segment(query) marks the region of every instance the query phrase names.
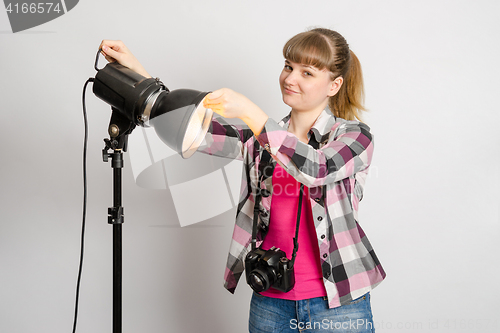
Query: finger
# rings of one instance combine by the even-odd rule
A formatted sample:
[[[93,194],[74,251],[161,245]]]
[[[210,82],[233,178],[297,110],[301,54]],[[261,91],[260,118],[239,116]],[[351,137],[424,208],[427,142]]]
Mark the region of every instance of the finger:
[[[211,102],[219,102],[219,101],[224,95],[224,88],[222,88],[214,91],[207,96],[210,103]]]
[[[124,48],[125,46],[125,44],[120,40],[103,40],[100,46],[101,48],[106,45],[107,46],[115,50],[119,50]]]
[[[203,103],[203,106],[208,109],[211,109],[215,111],[216,109],[219,110],[224,110],[225,108],[225,106],[221,103]]]
[[[105,59],[109,62],[116,62],[116,59],[113,58],[109,56],[105,56]]]
[[[99,49],[103,55],[104,56],[106,56],[106,54],[104,50],[103,49],[111,48],[113,44],[114,45],[115,45],[114,41],[108,40],[103,40],[99,46]]]
[[[114,59],[119,61],[121,57],[121,54],[110,47],[106,45],[103,45],[102,48],[102,53],[103,51],[106,57],[110,57]]]
[[[219,108],[215,107],[217,108],[210,108],[212,111],[224,117],[225,115],[224,108]]]
[[[215,113],[217,110],[222,111],[225,109],[225,104],[220,102],[218,103],[208,100],[205,98],[203,101],[203,106],[207,109],[212,109]]]
[[[218,105],[221,106],[225,103],[225,100],[222,98],[211,99],[209,94],[203,100],[203,104],[205,107],[212,106],[214,107]]]

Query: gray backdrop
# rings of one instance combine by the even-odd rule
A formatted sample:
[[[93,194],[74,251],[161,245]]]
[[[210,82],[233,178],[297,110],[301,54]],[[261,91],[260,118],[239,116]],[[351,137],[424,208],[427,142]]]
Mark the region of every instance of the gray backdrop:
[[[83,123],[81,103],[82,86],[86,79],[95,75],[93,66],[96,49],[102,39],[123,39],[152,75],[159,76],[171,88],[186,87],[209,91],[226,86],[246,95],[277,120],[289,111],[282,102],[277,80],[283,64],[281,48],[289,37],[314,25],[336,29],[345,36],[363,64],[366,87],[366,105],[371,111],[364,117],[375,135],[377,146],[359,217],[389,277],[371,293],[377,332],[497,332],[499,327],[495,298],[499,296],[497,244],[499,233],[499,179],[498,128],[499,48],[498,44],[500,3],[496,1],[261,1],[153,1],[108,1],[86,0],[58,19],[24,32],[12,34],[5,10],[0,10],[1,161],[0,166],[0,332],[67,332],[71,330],[78,263],[82,205],[82,167]],[[124,177],[124,332],[246,332],[250,292],[243,280],[234,296],[223,289],[222,280],[232,229],[234,210],[189,227],[180,228],[170,191],[143,189],[135,184],[127,159]],[[110,108],[88,91],[87,100],[90,128],[88,170],[89,191],[85,262],[81,293],[79,332],[111,332],[111,228],[107,223],[107,207],[111,206],[111,167],[101,161],[102,139],[107,136]]]

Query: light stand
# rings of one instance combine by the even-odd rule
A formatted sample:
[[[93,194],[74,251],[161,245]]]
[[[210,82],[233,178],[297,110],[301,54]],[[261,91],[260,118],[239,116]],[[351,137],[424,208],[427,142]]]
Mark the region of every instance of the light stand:
[[[118,150],[114,150],[113,153],[106,153],[104,160],[106,163],[108,156],[111,157],[111,163],[113,170],[113,207],[108,208],[108,223],[113,224],[113,298],[113,321],[113,333],[118,333],[122,331],[122,223],[124,222],[123,209],[121,205],[122,197],[122,183],[123,153]]]
[[[123,160],[123,153],[127,148],[128,136],[135,126],[126,120],[117,109],[112,108],[113,111],[108,131],[110,135],[110,139],[104,139],[105,143],[105,147],[102,152],[103,161],[108,162],[111,157],[111,166],[113,170],[113,207],[108,208],[108,223],[113,226],[113,289],[112,298],[113,314],[112,321],[113,333],[122,333],[122,225],[124,221],[124,214],[122,204],[122,169],[124,165]]]

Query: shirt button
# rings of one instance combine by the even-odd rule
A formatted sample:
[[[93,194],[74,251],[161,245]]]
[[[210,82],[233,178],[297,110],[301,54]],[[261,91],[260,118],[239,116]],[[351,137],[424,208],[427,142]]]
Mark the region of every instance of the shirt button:
[[[329,256],[326,254],[327,253],[323,254],[323,258],[327,258]]]
[[[317,220],[320,221],[322,221],[323,217],[322,216],[318,216]]]
[[[320,202],[320,198],[316,198],[314,199],[316,202]]]
[[[329,272],[325,272],[324,275],[324,277],[328,279],[330,277],[331,273]]]
[[[321,234],[321,239],[325,239],[326,236],[323,234],[322,236]]]

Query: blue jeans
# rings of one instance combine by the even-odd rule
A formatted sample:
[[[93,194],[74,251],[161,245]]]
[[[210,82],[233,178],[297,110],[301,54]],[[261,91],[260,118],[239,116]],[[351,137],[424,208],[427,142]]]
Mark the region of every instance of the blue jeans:
[[[370,294],[368,293],[348,304],[332,309],[328,308],[328,303],[325,297],[321,297],[297,301],[272,298],[260,295],[254,292],[251,300],[249,322],[249,333],[256,333],[279,332],[286,333],[291,332],[310,333],[314,332],[321,333],[331,332],[340,333],[370,333],[375,332],[372,315],[370,301]]]

